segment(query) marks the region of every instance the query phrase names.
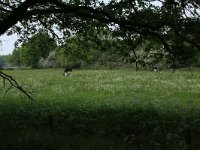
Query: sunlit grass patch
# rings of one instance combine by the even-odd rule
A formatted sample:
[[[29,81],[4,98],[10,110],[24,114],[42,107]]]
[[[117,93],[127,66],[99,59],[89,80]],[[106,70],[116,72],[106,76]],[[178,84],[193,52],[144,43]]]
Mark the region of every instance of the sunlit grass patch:
[[[38,101],[46,101],[44,100],[53,101],[64,101],[77,98],[80,99],[91,99],[95,101],[103,101],[106,99],[110,98],[114,101],[119,98],[124,99],[124,101],[131,99],[146,101],[178,100],[198,102],[199,97],[200,85],[200,76],[197,71],[192,74],[190,72],[184,71],[170,72],[172,71],[164,72],[155,72],[141,71],[137,72],[128,70],[111,70],[113,71],[105,70],[76,70],[72,72],[72,76],[68,77],[63,77],[61,69],[43,69],[39,70],[23,70],[7,71],[7,73],[14,76],[20,83],[26,89],[30,90],[34,93],[35,97]],[[16,92],[9,92],[10,95],[14,94],[17,98]],[[2,90],[2,95],[3,95],[4,90]]]

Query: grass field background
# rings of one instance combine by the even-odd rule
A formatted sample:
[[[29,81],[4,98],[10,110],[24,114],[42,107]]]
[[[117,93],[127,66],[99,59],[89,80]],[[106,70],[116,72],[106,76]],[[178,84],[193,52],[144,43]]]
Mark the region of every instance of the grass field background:
[[[30,101],[15,89],[11,89],[6,96],[4,94],[8,86],[0,89],[0,123],[0,135],[1,139],[0,144],[0,149],[78,149],[82,150],[99,149],[103,150],[112,149],[118,150],[129,149],[170,149],[196,149],[200,148],[200,128],[200,112],[199,108],[200,104],[200,70],[195,70],[191,72],[187,70],[177,71],[161,71],[157,72],[122,70],[76,70],[72,72],[72,76],[64,77],[62,69],[41,69],[39,70],[20,70],[4,71],[8,74],[13,76],[25,89],[31,93],[35,101]],[[0,86],[3,87],[3,79]]]

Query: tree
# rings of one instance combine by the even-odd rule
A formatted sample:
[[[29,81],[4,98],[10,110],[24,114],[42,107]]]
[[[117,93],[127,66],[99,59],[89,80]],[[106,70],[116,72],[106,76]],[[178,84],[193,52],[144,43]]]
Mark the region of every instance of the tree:
[[[66,42],[66,43],[61,46],[57,49],[57,53],[60,54],[64,55],[65,58],[68,63],[69,64],[73,65],[75,64],[79,64],[83,61],[88,62],[91,52],[91,48],[90,43],[86,43],[82,37],[77,37],[76,36],[69,38]]]
[[[4,68],[4,67],[8,67],[9,65],[9,63],[10,55],[2,55],[4,56],[0,56],[0,70]]]
[[[84,67],[92,67],[92,65],[107,65],[108,63],[113,64],[115,65],[123,57],[120,52],[122,51],[124,45],[120,45],[119,40],[115,37],[113,36],[111,30],[110,32],[109,28],[103,27],[98,26],[98,28],[94,27],[87,27],[87,29],[81,32],[80,31],[78,35],[75,35],[67,39],[64,44],[63,44],[56,49],[56,51],[59,57],[59,59],[63,65],[69,64],[72,65],[81,64],[83,68]]]
[[[15,48],[12,53],[12,54],[9,59],[9,63],[12,65],[17,66],[20,68],[21,64],[21,60],[22,62],[20,55],[20,49],[17,49]]]
[[[49,55],[46,59],[42,58],[44,57],[40,58],[39,63],[39,67],[49,68],[52,67],[50,68],[55,67],[60,67],[60,64],[58,59],[56,55],[56,51],[51,51],[49,54]]]
[[[48,57],[49,53],[50,52],[56,49],[56,44],[53,38],[51,38],[48,34],[42,33],[38,33],[30,38],[27,42],[23,44],[22,48],[19,50],[21,50],[21,54],[23,61],[25,65],[30,66],[33,68],[37,68],[38,67],[38,63],[40,59],[40,58],[44,58],[44,59]]]
[[[129,0],[111,0],[107,3],[96,0],[68,0],[70,1],[62,0],[26,0],[22,1],[14,0],[1,0],[0,5],[0,35],[6,32],[9,34],[16,33],[21,34],[22,40],[29,35],[37,32],[39,27],[51,32],[54,37],[61,38],[56,35],[54,31],[58,30],[62,32],[65,37],[69,36],[72,31],[78,34],[80,32],[84,30],[88,25],[94,26],[100,23],[101,25],[109,27],[114,31],[120,31],[122,39],[128,32],[132,35],[137,35],[143,39],[150,38],[156,42],[162,44],[166,52],[170,53],[173,62],[178,55],[184,55],[185,51],[180,53],[181,49],[186,46],[200,51],[200,44],[199,40],[200,34],[200,24],[199,15],[200,1],[198,0],[182,0],[178,1],[170,0],[137,0],[133,1]],[[186,44],[176,45],[174,38],[178,38]],[[1,71],[0,76],[7,79]],[[159,2],[159,5],[154,5],[155,2]],[[186,49],[188,53],[188,50],[190,54],[190,50]]]

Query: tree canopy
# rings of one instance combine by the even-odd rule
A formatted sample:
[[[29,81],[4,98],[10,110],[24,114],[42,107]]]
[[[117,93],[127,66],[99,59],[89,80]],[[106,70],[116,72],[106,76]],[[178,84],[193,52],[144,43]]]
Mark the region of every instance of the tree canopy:
[[[127,0],[111,0],[107,2],[96,0],[60,0],[27,0],[23,1],[13,0],[2,0],[0,3],[0,35],[6,32],[8,34],[17,33],[26,36],[35,33],[41,28],[50,32],[56,37],[55,31],[60,31],[63,33],[64,37],[68,35],[72,32],[78,33],[84,30],[89,26],[99,26],[99,24],[110,27],[114,31],[121,31],[121,36],[125,36],[130,31],[132,36],[136,35],[139,37],[148,38],[152,38],[158,42],[162,43],[166,50],[174,54],[173,49],[181,47],[175,44],[177,39],[182,42],[193,46],[196,48],[200,49],[200,46],[198,41],[200,34],[200,28],[199,30],[200,23],[199,19],[200,15],[200,4],[199,0],[182,0],[178,1],[174,0],[133,0],[135,1]]]
[[[38,66],[38,62],[40,58],[44,58],[44,59],[48,57],[50,51],[53,51],[56,47],[56,43],[48,34],[42,33],[38,33],[33,36],[25,43],[23,43],[23,46],[21,48],[21,55],[23,63],[27,65],[27,66],[31,66],[33,68],[37,68]]]

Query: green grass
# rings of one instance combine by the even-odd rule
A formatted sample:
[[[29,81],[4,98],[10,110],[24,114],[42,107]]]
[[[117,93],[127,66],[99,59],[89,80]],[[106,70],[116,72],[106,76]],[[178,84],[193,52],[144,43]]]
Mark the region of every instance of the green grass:
[[[104,150],[113,149],[117,150],[140,149],[147,149],[151,150],[160,149],[200,149],[200,128],[199,130],[200,123],[200,71],[195,69],[192,73],[186,70],[173,72],[169,71],[156,72],[123,70],[76,70],[72,72],[72,76],[68,77],[62,76],[63,69],[42,69],[40,70],[24,70],[4,71],[8,74],[13,76],[27,91],[31,92],[33,97],[37,101],[31,101],[22,95],[15,89],[11,89],[8,94],[4,97],[6,88],[0,90],[0,139],[0,149],[61,149],[88,150],[99,149]],[[3,87],[3,82],[0,82],[0,86]],[[7,88],[9,83],[6,83]]]

